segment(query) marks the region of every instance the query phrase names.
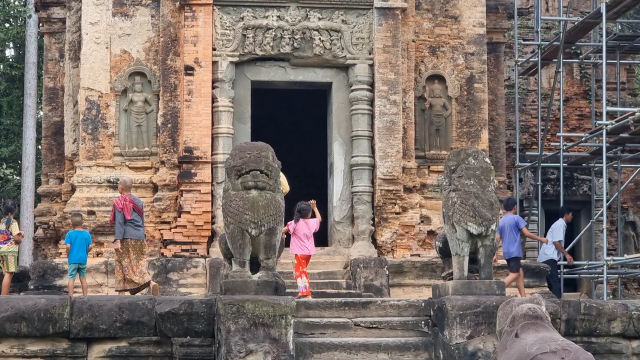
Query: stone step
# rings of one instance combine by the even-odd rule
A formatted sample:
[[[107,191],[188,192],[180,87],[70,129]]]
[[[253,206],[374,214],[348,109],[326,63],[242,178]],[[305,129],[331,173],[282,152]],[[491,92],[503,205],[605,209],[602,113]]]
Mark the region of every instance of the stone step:
[[[319,280],[351,280],[351,275],[348,269],[341,269],[339,270],[308,270],[309,277],[312,281]],[[293,268],[290,270],[279,270],[278,272],[284,280],[295,280]]]
[[[330,339],[309,338],[297,339],[295,341],[296,359],[305,360],[332,360],[339,359],[343,360],[356,359],[397,360],[429,359],[433,358],[434,343],[430,338],[420,337],[413,338],[352,338]]]
[[[386,317],[384,318],[358,318],[352,319],[336,318],[332,319],[324,318],[310,318],[296,319],[294,325],[294,332],[298,338],[398,338],[421,337],[429,336],[428,325],[428,318],[424,317]]]
[[[313,299],[339,299],[370,298],[374,298],[374,295],[369,293],[362,293],[357,291],[349,290],[311,290]],[[296,296],[298,293],[297,289],[287,289],[285,296]],[[315,300],[300,300],[303,301],[317,301]]]
[[[296,318],[344,318],[348,319],[373,317],[377,318],[396,317],[421,317],[430,315],[430,310],[427,308],[425,300],[417,299],[319,299],[310,301],[300,301],[296,302]]]
[[[307,265],[307,270],[315,271],[318,270],[340,270],[347,269],[349,264],[347,260],[343,259],[325,259],[323,258],[315,260],[312,258],[308,266]],[[277,271],[293,271],[294,265],[294,261],[288,261],[281,259],[277,264]]]
[[[313,280],[311,277],[310,282],[310,286],[312,290],[352,290],[352,285],[350,281],[342,280]],[[297,282],[294,280],[286,280],[285,283],[287,289],[292,290],[297,290]]]

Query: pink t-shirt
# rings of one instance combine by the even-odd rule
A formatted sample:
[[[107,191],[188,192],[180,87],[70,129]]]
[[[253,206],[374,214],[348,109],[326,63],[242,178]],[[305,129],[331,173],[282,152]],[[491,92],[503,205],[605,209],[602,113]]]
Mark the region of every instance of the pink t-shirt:
[[[315,254],[315,247],[313,234],[319,230],[320,222],[316,217],[311,219],[300,219],[298,223],[291,221],[287,224],[287,226],[291,235],[290,249],[290,253],[298,255],[311,255]]]

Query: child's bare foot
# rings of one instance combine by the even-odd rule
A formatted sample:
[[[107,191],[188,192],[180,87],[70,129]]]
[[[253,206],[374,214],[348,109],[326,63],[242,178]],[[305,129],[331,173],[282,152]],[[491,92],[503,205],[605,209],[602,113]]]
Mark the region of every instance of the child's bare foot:
[[[159,285],[157,283],[153,282],[151,282],[150,286],[151,290],[151,294],[154,296],[160,296],[159,289]]]

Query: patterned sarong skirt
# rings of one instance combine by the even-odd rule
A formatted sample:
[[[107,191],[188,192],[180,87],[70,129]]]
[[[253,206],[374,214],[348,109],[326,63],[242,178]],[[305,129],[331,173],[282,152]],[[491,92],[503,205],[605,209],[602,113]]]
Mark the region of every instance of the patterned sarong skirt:
[[[115,262],[115,271],[116,281],[115,286],[116,292],[128,292],[133,296],[149,286],[151,281],[150,275],[147,269],[147,265],[145,253],[145,240],[139,240],[123,239],[121,242],[121,247],[120,251],[116,251]]]

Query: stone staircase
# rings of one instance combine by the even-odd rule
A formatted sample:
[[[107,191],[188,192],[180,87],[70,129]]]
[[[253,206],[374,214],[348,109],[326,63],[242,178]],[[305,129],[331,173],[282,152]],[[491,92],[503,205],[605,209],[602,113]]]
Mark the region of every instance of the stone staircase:
[[[347,253],[334,248],[317,248],[317,253],[312,258],[308,267],[309,278],[313,297],[318,299],[327,298],[374,298],[372,294],[358,292],[353,290],[349,265],[349,258]],[[294,255],[290,254],[288,249],[285,249],[276,268],[285,281],[287,289],[286,295],[291,296],[297,296],[297,284],[294,277],[294,266],[295,260]]]
[[[396,360],[415,359],[430,359],[433,352],[433,342],[429,330],[430,318],[424,300],[376,299],[313,299],[311,300],[297,300],[296,305],[296,317],[294,323],[294,335],[296,359],[305,360],[362,359],[392,359]]]

